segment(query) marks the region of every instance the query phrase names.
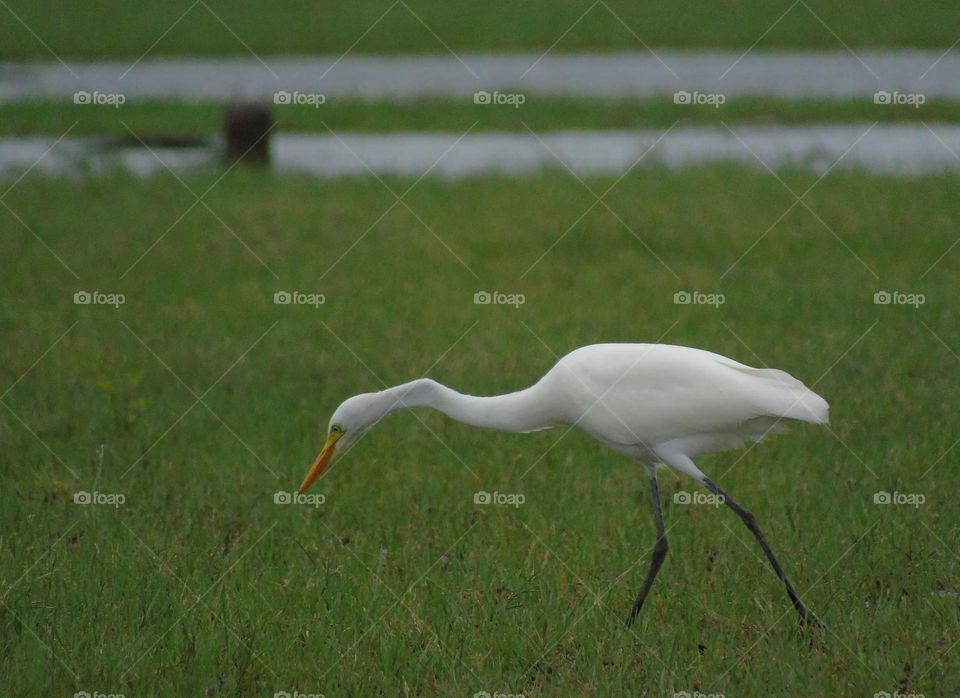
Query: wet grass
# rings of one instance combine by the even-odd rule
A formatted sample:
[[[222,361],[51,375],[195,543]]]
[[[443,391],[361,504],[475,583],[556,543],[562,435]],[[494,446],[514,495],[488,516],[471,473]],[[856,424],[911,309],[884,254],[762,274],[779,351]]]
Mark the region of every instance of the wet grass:
[[[387,214],[395,199],[374,179],[320,182],[237,170],[194,174],[185,180],[217,216],[196,201],[173,177],[56,181],[28,177],[5,196],[0,221],[4,244],[0,322],[4,338],[0,424],[0,687],[5,695],[69,695],[78,690],[135,695],[294,692],[334,695],[472,695],[478,691],[542,695],[663,695],[679,691],[741,695],[872,695],[880,690],[954,696],[960,689],[955,644],[960,638],[956,440],[960,341],[955,284],[960,258],[954,245],[960,210],[955,177],[891,179],[834,170],[804,198],[822,222],[799,204],[769,229],[794,200],[774,178],[731,167],[677,173],[647,170],[626,176],[604,199],[624,223],[598,204],[564,235],[595,198],[561,172],[523,180],[423,181]],[[654,535],[641,469],[573,430],[517,435],[474,430],[431,413],[395,415],[367,435],[312,491],[326,499],[315,506],[275,503],[275,493],[295,488],[320,442],[330,411],[346,396],[426,374],[469,393],[499,393],[531,383],[565,351],[595,341],[660,341],[701,346],[751,363],[778,366],[810,383],[833,404],[830,429],[798,428],[752,450],[703,457],[700,466],[755,513],[801,594],[827,626],[812,638],[799,630],[785,595],[741,523],[726,509],[678,503],[693,485],[666,472],[660,477],[671,552],[635,628],[622,624],[645,571]],[[479,290],[525,294],[520,308],[473,304]],[[321,306],[276,305],[273,294],[282,290],[326,295]],[[674,304],[679,290],[725,294],[719,307]],[[477,505],[477,491],[524,494],[519,508]],[[921,306],[874,304],[881,290],[925,294]],[[125,295],[120,306],[74,304],[78,291]],[[924,496],[920,506],[874,503],[881,491]],[[815,184],[809,174],[786,173],[796,192]],[[99,493],[101,504],[75,504],[77,492]],[[399,193],[412,182],[386,180]],[[597,192],[614,182],[589,180]]]
[[[786,101],[768,98],[732,98],[719,108],[702,105],[677,105],[668,97],[646,100],[602,100],[570,99],[529,95],[522,107],[475,105],[470,97],[409,102],[371,102],[331,99],[318,108],[284,105],[271,107],[279,131],[359,131],[363,132],[442,131],[463,132],[472,127],[476,130],[524,131],[654,128],[666,127],[675,123],[723,127],[721,123],[764,124],[798,124],[848,122],[960,122],[960,103],[934,99],[920,107],[876,105],[869,98],[841,101],[819,100]],[[130,131],[145,135],[207,136],[221,131],[224,111],[223,105],[214,103],[131,101],[118,108],[43,101],[0,104],[0,136],[61,135],[73,124],[70,135],[106,135],[131,138]]]
[[[475,3],[446,3],[435,0],[359,0],[346,5],[311,6],[292,0],[279,0],[268,7],[232,0],[208,0],[190,5],[102,0],[93,6],[40,0],[8,0],[0,28],[0,57],[51,59],[51,51],[69,61],[70,57],[125,57],[132,61],[143,55],[261,55],[359,52],[364,53],[427,53],[503,51],[546,52],[644,50],[645,45],[716,49],[779,48],[843,50],[845,45],[856,48],[894,46],[948,48],[956,41],[960,10],[955,4],[926,0],[913,3],[810,0],[800,3],[773,3],[751,0],[730,4],[701,0],[679,3],[615,0],[598,3],[581,0]]]

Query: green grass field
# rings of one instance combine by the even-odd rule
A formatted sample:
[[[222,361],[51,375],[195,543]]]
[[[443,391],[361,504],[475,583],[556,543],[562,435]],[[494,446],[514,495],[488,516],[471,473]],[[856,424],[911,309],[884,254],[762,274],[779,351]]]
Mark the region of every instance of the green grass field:
[[[273,2],[269,8],[236,0],[205,0],[193,3],[157,3],[102,0],[95,4],[66,4],[49,0],[8,0],[4,5],[5,21],[0,22],[0,56],[11,59],[50,58],[50,50],[63,57],[137,57],[150,50],[151,55],[218,55],[343,53],[353,45],[361,53],[444,53],[447,46],[456,52],[515,51],[580,51],[643,50],[643,45],[700,48],[747,48],[759,41],[760,48],[828,49],[843,50],[843,43],[853,47],[895,46],[947,48],[957,39],[960,7],[936,0],[833,3],[823,0],[772,3],[754,0],[732,4],[698,0],[680,3],[579,0],[475,3],[446,3],[435,0],[360,0],[347,4],[308,5],[292,0]]]
[[[838,101],[816,100],[785,101],[769,98],[734,98],[719,108],[703,105],[676,105],[669,97],[646,100],[597,100],[531,96],[521,108],[474,105],[471,98],[406,102],[332,100],[318,108],[299,106],[271,106],[277,131],[360,131],[364,132],[443,131],[462,133],[468,129],[497,131],[554,130],[621,129],[667,127],[675,123],[695,125],[730,123],[769,124],[799,124],[845,122],[960,122],[960,103],[947,100],[932,100],[921,107],[876,105],[869,99]],[[0,104],[0,136],[60,135],[73,124],[70,135],[108,135],[131,138],[130,130],[138,134],[170,134],[182,136],[207,136],[221,131],[225,107],[215,102],[186,102],[132,101],[119,108],[36,101]]]
[[[214,213],[196,199],[174,178],[24,179],[3,197],[2,360],[0,556],[0,690],[5,695],[71,695],[76,691],[152,695],[319,693],[327,695],[672,695],[676,692],[754,696],[960,693],[956,643],[960,638],[956,444],[960,338],[956,307],[958,181],[953,176],[889,179],[835,169],[804,200],[767,231],[795,199],[766,174],[729,167],[687,171],[636,170],[605,199],[623,222],[599,205],[563,234],[595,200],[579,183],[559,171],[528,179],[424,180],[380,219],[395,198],[373,178],[328,182],[242,171],[196,173],[185,180]],[[830,429],[799,427],[755,449],[702,457],[700,467],[755,513],[799,591],[827,626],[812,637],[799,630],[785,594],[744,527],[728,509],[676,503],[693,486],[667,472],[660,475],[671,552],[633,631],[622,623],[645,572],[654,537],[643,470],[574,430],[517,435],[475,430],[428,412],[393,416],[371,432],[313,488],[323,505],[275,504],[275,492],[295,489],[321,442],[329,414],[342,398],[426,374],[468,393],[487,394],[515,389],[536,380],[562,352],[596,341],[659,341],[704,347],[756,365],[777,366],[812,384],[833,405]],[[473,304],[480,290],[525,294],[519,308]],[[319,307],[274,304],[278,290],[325,294]],[[680,290],[725,294],[720,307],[674,304]],[[525,495],[518,508],[475,505],[477,491]],[[921,306],[874,304],[876,291],[925,294]],[[125,295],[120,306],[74,304],[78,291]],[[874,503],[882,491],[924,496],[922,505]],[[123,504],[76,504],[79,491],[124,497]],[[816,182],[813,175],[786,172],[785,179],[798,193]],[[399,194],[413,182],[386,180]],[[614,180],[587,180],[600,193]]]

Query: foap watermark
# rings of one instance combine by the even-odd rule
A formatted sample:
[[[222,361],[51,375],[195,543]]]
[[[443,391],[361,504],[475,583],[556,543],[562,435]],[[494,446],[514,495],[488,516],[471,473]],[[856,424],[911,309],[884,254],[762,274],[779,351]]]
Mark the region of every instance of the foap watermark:
[[[675,493],[673,498],[674,504],[685,505],[704,505],[718,507],[725,502],[725,496],[711,493],[695,492],[681,491]]]
[[[125,295],[121,293],[106,293],[99,291],[78,291],[73,294],[73,302],[77,305],[109,305],[117,308],[125,303]]]
[[[84,505],[112,506],[118,508],[125,503],[125,495],[121,493],[108,493],[96,491],[91,492],[85,491],[78,491],[73,494],[73,500],[76,505]]]
[[[526,102],[526,95],[523,93],[507,93],[496,91],[492,92],[482,91],[474,92],[473,99],[474,104],[481,105],[509,105],[518,108]]]
[[[280,505],[294,504],[311,506],[318,508],[325,503],[326,499],[324,494],[320,493],[302,493],[283,491],[281,490],[274,493],[273,498],[274,503]]]
[[[691,92],[681,90],[674,93],[673,98],[674,103],[678,105],[703,105],[712,106],[717,109],[726,102],[726,96],[722,93],[705,93],[697,91]]]
[[[677,305],[709,305],[717,308],[725,303],[725,295],[721,293],[706,293],[699,291],[679,291],[673,294],[673,302]]]
[[[521,493],[504,493],[498,492],[476,491],[473,496],[473,500],[476,505],[511,506],[516,508],[525,503],[525,495]]]
[[[515,693],[496,691],[491,692],[489,691],[482,690],[473,694],[473,698],[525,698],[525,693]]]
[[[126,100],[126,96],[121,93],[107,93],[96,91],[92,92],[84,91],[76,91],[73,96],[73,103],[79,105],[112,106],[117,109],[124,104]]]
[[[125,698],[125,694],[121,693],[117,693],[96,691],[88,691],[82,690],[74,693],[72,698]]]
[[[918,109],[925,103],[927,97],[922,93],[904,93],[897,91],[878,91],[873,95],[874,104],[881,105],[901,105],[912,106]]]
[[[324,693],[310,693],[294,690],[292,691],[276,691],[274,694],[274,698],[325,698]]]
[[[273,296],[274,304],[279,305],[309,305],[317,308],[325,303],[325,295],[321,293],[307,293],[299,291],[276,291]]]
[[[907,293],[899,291],[879,291],[874,294],[873,300],[876,305],[908,305],[917,308],[925,303],[925,295],[921,293]]]
[[[925,503],[926,499],[925,495],[921,493],[905,493],[896,491],[892,492],[884,491],[879,491],[873,494],[874,504],[883,505],[905,505],[917,508]]]
[[[308,93],[297,91],[276,91],[273,97],[274,104],[279,105],[312,106],[311,107],[318,108],[326,102],[325,94],[321,93]]]
[[[876,692],[873,698],[925,698],[924,694],[920,693],[912,693],[902,692],[896,689],[891,692],[883,691]]]
[[[473,299],[474,304],[479,305],[510,305],[516,308],[525,303],[525,295],[521,293],[506,293],[498,291],[489,292],[487,291],[479,291],[474,294]]]
[[[705,693],[698,690],[692,691],[684,691],[674,692],[673,698],[724,698],[724,694],[720,693]]]

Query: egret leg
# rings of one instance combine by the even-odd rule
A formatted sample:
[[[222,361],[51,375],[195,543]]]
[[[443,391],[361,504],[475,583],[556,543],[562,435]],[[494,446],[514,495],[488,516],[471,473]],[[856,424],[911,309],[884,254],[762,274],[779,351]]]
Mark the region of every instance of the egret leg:
[[[656,472],[654,466],[648,466],[648,471],[651,489],[651,503],[657,535],[657,539],[652,554],[650,566],[642,587],[634,603],[629,616],[626,621],[627,628],[632,626],[638,614],[668,552],[668,546],[661,508]]]
[[[738,515],[760,544],[768,560],[777,576],[784,585],[794,607],[800,615],[801,621],[819,624],[818,618],[805,606],[786,576],[768,544],[753,514],[743,507],[708,478],[703,477],[701,482],[714,494],[720,496],[727,505]]]

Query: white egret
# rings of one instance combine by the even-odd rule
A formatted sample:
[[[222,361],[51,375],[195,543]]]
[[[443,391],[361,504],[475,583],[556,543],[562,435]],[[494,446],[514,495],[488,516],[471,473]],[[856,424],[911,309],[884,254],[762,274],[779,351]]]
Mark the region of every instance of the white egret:
[[[467,396],[426,377],[383,390],[350,397],[337,408],[330,421],[326,442],[298,490],[303,494],[331,462],[340,455],[366,430],[391,413],[402,408],[432,408],[466,424],[514,432],[531,432],[565,424],[577,426],[611,448],[644,465],[651,483],[652,507],[657,534],[650,567],[626,623],[633,623],[668,552],[657,482],[657,469],[667,466],[697,480],[733,510],[753,533],[803,621],[816,621],[790,584],[752,514],[714,484],[691,460],[698,454],[729,449],[749,440],[758,441],[790,420],[824,425],[828,420],[828,402],[781,370],[753,368],[717,354],[688,347],[654,344],[601,344],[582,347],[561,358],[535,385],[509,394],[487,397]]]

